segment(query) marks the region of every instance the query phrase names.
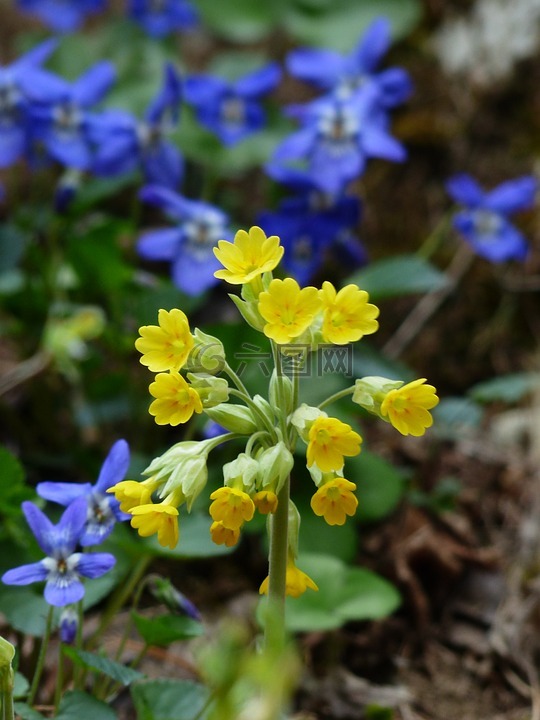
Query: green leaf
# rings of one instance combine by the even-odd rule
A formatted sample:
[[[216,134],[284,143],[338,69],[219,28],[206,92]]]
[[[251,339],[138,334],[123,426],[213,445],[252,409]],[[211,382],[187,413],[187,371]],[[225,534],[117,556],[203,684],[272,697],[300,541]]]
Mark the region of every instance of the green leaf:
[[[355,558],[358,546],[358,533],[354,522],[350,520],[342,526],[329,526],[322,517],[315,516],[308,501],[303,504],[297,503],[301,516],[300,553],[329,553],[345,562],[351,562]],[[316,490],[312,485],[312,491]]]
[[[19,702],[14,702],[14,709],[17,716],[21,718],[21,720],[44,720],[45,716],[40,713],[25,703]]]
[[[124,686],[130,685],[131,683],[144,677],[143,673],[109,659],[101,655],[77,649],[71,646],[63,645],[63,652],[76,664],[96,672],[100,672],[118,682]]]
[[[272,0],[272,2],[253,2],[253,0],[227,0],[227,2],[217,2],[213,0],[196,0],[201,13],[203,24],[218,35],[238,43],[254,42],[265,37],[279,21],[283,3],[279,0]]]
[[[511,403],[516,403],[523,399],[532,392],[538,389],[540,385],[540,374],[532,372],[519,373],[503,375],[484,382],[479,383],[470,388],[468,393],[474,401],[482,403],[498,402]]]
[[[366,28],[375,18],[384,16],[389,19],[393,38],[397,39],[405,36],[412,31],[421,19],[421,3],[417,0],[334,0],[296,0],[285,17],[286,28],[298,40],[304,43],[326,47],[342,52],[349,52],[355,47]]]
[[[0,227],[0,274],[14,269],[18,264],[21,259],[26,247],[28,236],[13,224],[2,224]]]
[[[19,672],[15,672],[14,677],[14,684],[13,697],[17,699],[25,697],[28,693],[30,685],[27,679]]]
[[[400,595],[394,586],[383,578],[364,568],[349,567],[337,558],[321,554],[301,554],[296,565],[311,577],[319,587],[319,592],[308,590],[298,598],[286,598],[286,625],[291,632],[325,631],[338,628],[350,621],[373,620],[385,617],[393,612],[400,604]],[[259,618],[264,604],[260,604],[258,611]]]
[[[80,720],[84,719],[99,720],[117,720],[117,715],[107,704],[82,691],[68,691],[63,697],[60,703],[58,714],[55,716],[55,720]]]
[[[188,617],[170,614],[161,615],[156,617],[149,618],[133,611],[131,614],[137,630],[147,644],[154,646],[166,647],[175,641],[189,639],[201,635],[204,631],[202,624],[194,619]]]
[[[393,511],[401,499],[405,489],[404,476],[391,464],[382,458],[364,449],[358,456],[346,459],[345,474],[349,480],[357,485],[357,494],[359,501],[356,517],[360,520],[369,521],[379,520]]]
[[[366,376],[380,376],[395,380],[411,381],[417,377],[415,373],[408,367],[404,363],[387,358],[375,348],[363,339],[359,342],[354,344],[353,349],[353,378],[360,378]]]
[[[434,419],[433,432],[440,437],[451,439],[462,437],[479,428],[484,413],[482,407],[470,399],[458,397],[448,397],[442,399],[437,406],[431,411]]]
[[[390,297],[429,292],[441,289],[447,285],[448,281],[446,275],[422,258],[412,255],[400,255],[371,263],[365,268],[352,275],[347,281],[356,284],[362,289],[368,292],[372,301]]]
[[[44,635],[46,625],[46,619],[49,607],[40,593],[36,589],[29,587],[22,587],[0,586],[0,606],[11,627],[25,634],[39,637]]]
[[[137,720],[192,720],[196,717],[202,720],[207,715],[202,713],[209,696],[209,692],[207,688],[200,684],[188,681],[160,679],[135,683],[130,690],[135,707]]]

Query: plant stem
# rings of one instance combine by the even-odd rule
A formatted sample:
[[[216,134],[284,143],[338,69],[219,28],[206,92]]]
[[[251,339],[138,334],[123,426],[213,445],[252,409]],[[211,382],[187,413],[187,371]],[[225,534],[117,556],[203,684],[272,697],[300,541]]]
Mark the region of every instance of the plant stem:
[[[275,443],[277,441],[275,429],[271,422],[264,414],[249,395],[245,395],[243,392],[232,389],[229,389],[229,394],[242,399],[247,406],[262,424],[266,430],[272,437]]]
[[[267,650],[283,647],[285,640],[285,607],[286,575],[288,552],[288,535],[290,476],[289,476],[278,494],[278,505],[275,513],[271,516],[270,525],[269,581],[268,600],[265,622],[265,646]]]
[[[252,397],[251,396],[245,385],[237,374],[231,367],[229,363],[225,362],[224,369],[226,373],[233,381],[236,386],[242,393],[248,397]]]
[[[63,670],[64,662],[63,649],[63,645],[62,641],[59,641],[58,646],[58,651],[57,672],[54,699],[55,715],[58,711],[61,698],[63,686]]]
[[[337,401],[349,395],[354,393],[355,387],[354,385],[343,390],[337,392],[327,398],[317,406],[321,409],[332,403]]]
[[[45,633],[42,642],[32,682],[26,703],[31,706],[33,703],[37,693],[42,673],[45,665],[46,653],[51,635],[54,606],[49,606],[46,622]]]

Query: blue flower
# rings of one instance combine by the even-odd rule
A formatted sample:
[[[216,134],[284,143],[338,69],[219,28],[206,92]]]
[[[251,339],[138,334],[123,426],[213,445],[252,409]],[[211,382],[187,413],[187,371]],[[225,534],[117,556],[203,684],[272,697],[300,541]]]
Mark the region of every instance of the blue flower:
[[[331,90],[343,96],[354,92],[369,83],[377,88],[380,103],[386,107],[393,107],[407,99],[413,87],[408,73],[400,68],[391,68],[377,72],[379,63],[388,50],[390,43],[390,22],[384,17],[376,19],[370,24],[354,49],[349,55],[344,56],[332,50],[315,48],[299,48],[292,51],[286,59],[286,66],[291,75],[311,83],[324,90]]]
[[[160,207],[177,224],[174,228],[151,230],[142,235],[137,244],[137,251],[142,258],[149,260],[167,261],[172,264],[172,278],[175,285],[187,295],[198,295],[217,283],[213,273],[221,267],[212,250],[220,239],[232,240],[232,233],[228,228],[228,216],[213,205],[200,201],[189,200],[167,188],[155,185],[144,187],[140,193],[141,200]]]
[[[82,546],[101,544],[110,534],[116,521],[128,520],[130,516],[119,511],[119,503],[112,495],[107,493],[108,489],[125,478],[130,462],[130,453],[128,443],[122,439],[114,443],[101,468],[97,481],[94,485],[87,483],[53,482],[42,482],[37,484],[36,491],[44,499],[63,505],[68,505],[78,498],[84,498],[87,506],[87,516],[85,526],[81,534],[79,541]]]
[[[116,558],[109,553],[85,553],[75,552],[86,523],[87,503],[83,498],[79,498],[68,506],[57,525],[52,524],[36,505],[28,501],[21,505],[28,523],[46,557],[40,561],[15,568],[4,573],[1,580],[7,585],[25,585],[45,580],[44,598],[50,605],[62,607],[79,601],[84,595],[84,587],[80,577],[96,578],[101,576],[113,567]]]
[[[209,75],[192,76],[186,79],[185,90],[186,101],[194,106],[198,120],[203,126],[218,136],[225,145],[232,145],[264,127],[266,119],[265,113],[259,102],[260,98],[275,88],[281,77],[281,71],[277,63],[269,64],[242,77],[233,82]]]
[[[62,610],[59,622],[59,634],[61,642],[68,644],[73,644],[76,638],[79,622],[78,614],[75,608],[71,604]]]
[[[23,11],[36,16],[46,25],[56,31],[65,33],[74,31],[81,26],[87,15],[101,11],[105,8],[105,0],[17,0],[18,7]]]
[[[303,106],[293,106],[289,111],[300,120],[303,127],[289,136],[278,146],[268,168],[275,165],[295,168],[299,162],[304,163],[304,169],[314,182],[325,192],[339,194],[348,182],[362,175],[369,158],[376,157],[398,162],[405,160],[406,152],[402,144],[389,133],[386,113],[378,103],[376,89],[368,86],[349,98],[341,98],[334,96],[323,98]]]
[[[174,31],[192,29],[198,22],[198,14],[195,8],[186,0],[129,0],[129,15],[145,29],[148,34],[154,37],[163,37]]]
[[[8,66],[0,67],[0,168],[8,167],[22,157],[26,149],[29,107],[31,98],[43,101],[47,99],[50,92],[56,91],[57,86],[56,79],[48,72],[39,68],[57,46],[57,40],[51,39],[40,44]]]
[[[309,283],[312,278],[332,256],[344,259],[349,266],[363,264],[366,259],[365,250],[354,236],[353,229],[357,226],[360,216],[360,202],[355,196],[335,195],[322,192],[308,178],[293,174],[281,173],[274,175],[274,179],[279,179],[300,192],[296,197],[284,199],[275,212],[264,212],[259,215],[258,223],[265,231],[267,235],[278,235],[284,247],[284,266],[297,280],[301,285]]]
[[[101,100],[115,79],[115,71],[113,65],[106,60],[97,63],[73,83],[57,78],[56,87],[52,98],[47,102],[36,103],[31,107],[30,118],[31,159],[36,160],[36,147],[43,148],[48,156],[63,165],[81,170],[90,170],[93,160],[93,147],[91,131],[94,116],[87,110]]]
[[[148,108],[141,122],[129,113],[116,110],[107,111],[97,116],[92,128],[92,136],[98,147],[93,168],[98,175],[112,176],[129,172],[140,166],[143,171],[146,183],[160,185],[176,189],[181,181],[183,170],[183,159],[178,149],[166,136],[177,125],[181,98],[181,80],[173,65],[167,64],[164,71],[164,79],[162,88]]]
[[[525,176],[504,182],[489,192],[485,192],[473,178],[465,173],[452,177],[447,183],[447,191],[454,200],[465,208],[454,215],[452,222],[454,227],[474,249],[477,254],[495,263],[512,259],[524,260],[528,251],[528,245],[523,235],[509,220],[509,216],[518,211],[526,209],[533,205],[539,182],[533,177]]]

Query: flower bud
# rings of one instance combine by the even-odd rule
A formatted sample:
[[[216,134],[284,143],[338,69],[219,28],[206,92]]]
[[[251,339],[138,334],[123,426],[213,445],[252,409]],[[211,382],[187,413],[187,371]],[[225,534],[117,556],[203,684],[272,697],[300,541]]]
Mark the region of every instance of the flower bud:
[[[274,409],[270,403],[262,396],[258,394],[253,396],[253,401],[258,408],[264,416],[268,419],[271,424],[274,424],[276,418],[276,414]],[[279,405],[275,408],[279,411]]]
[[[228,403],[222,403],[214,407],[205,410],[206,414],[213,420],[229,431],[245,435],[250,435],[257,431],[258,427],[253,418],[251,411],[243,405]]]
[[[259,472],[259,463],[254,459],[245,453],[240,453],[236,459],[224,465],[223,468],[224,484],[229,487],[240,489],[249,494],[255,489],[255,482]]]
[[[194,345],[189,355],[185,368],[190,371],[197,373],[206,373],[210,375],[217,375],[222,371],[226,363],[225,350],[221,341],[216,337],[206,334],[197,327],[192,334]]]
[[[191,387],[196,390],[202,402],[203,408],[215,407],[215,406],[228,401],[229,395],[229,387],[226,378],[219,378],[206,374],[196,374],[188,372],[187,377],[191,384]]]
[[[228,295],[232,300],[245,321],[252,327],[258,331],[262,331],[266,323],[260,314],[258,308],[258,301],[252,301],[246,302],[239,297],[233,294]]]
[[[302,403],[299,408],[297,408],[290,418],[290,422],[296,429],[300,437],[307,443],[309,439],[309,431],[314,421],[320,417],[329,417],[326,413],[318,408]]]
[[[280,408],[285,415],[289,415],[293,408],[293,384],[290,378],[284,374],[278,375],[276,369],[274,369],[271,376],[269,386],[269,397],[270,403],[273,408]]]
[[[73,644],[77,635],[78,623],[78,615],[73,606],[67,606],[62,609],[59,624],[59,630],[60,640],[64,643],[69,644]]]
[[[387,393],[393,389],[397,389],[403,385],[403,381],[396,381],[382,377],[376,376],[369,376],[355,380],[355,388],[352,397],[353,402],[354,402],[368,411],[381,417],[380,408],[383,401]]]
[[[197,621],[201,621],[201,614],[192,602],[178,590],[174,586],[168,578],[154,575],[149,584],[149,588],[151,593],[158,601],[163,603],[172,613],[183,614]]]
[[[296,559],[298,555],[299,536],[301,517],[299,512],[295,504],[292,500],[289,500],[288,525],[288,548],[289,556]]]
[[[14,676],[12,667],[12,663],[15,653],[15,649],[13,645],[2,637],[0,635],[0,700],[3,700],[3,693],[9,694],[13,691]]]
[[[185,501],[188,510],[190,513],[193,503],[205,486],[208,478],[207,463],[207,455],[198,455],[193,457],[184,459],[174,470],[160,493],[161,499],[172,492],[178,493],[178,505]]]
[[[273,447],[263,450],[258,456],[260,486],[264,489],[271,489],[278,494],[291,471],[294,465],[294,458],[283,441],[280,441]]]

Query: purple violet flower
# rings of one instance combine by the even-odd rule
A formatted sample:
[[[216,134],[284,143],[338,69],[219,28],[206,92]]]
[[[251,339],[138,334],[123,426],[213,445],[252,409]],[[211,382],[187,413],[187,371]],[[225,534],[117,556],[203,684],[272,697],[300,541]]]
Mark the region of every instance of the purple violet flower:
[[[80,577],[95,578],[100,577],[112,568],[115,563],[115,557],[109,553],[81,553],[75,551],[85,527],[87,514],[87,503],[83,498],[79,498],[68,506],[62,515],[58,524],[54,525],[34,503],[27,501],[21,505],[28,523],[46,557],[37,562],[23,565],[5,572],[1,578],[4,583],[10,585],[24,585],[45,581],[44,597],[48,604],[61,607],[78,602],[84,595],[84,587]]]
[[[539,182],[534,177],[525,176],[504,182],[486,193],[470,175],[460,174],[449,179],[446,186],[448,192],[455,202],[465,207],[454,214],[452,222],[453,226],[472,247],[477,254],[494,263],[502,262],[512,259],[524,261],[528,251],[528,246],[523,234],[509,221],[509,216],[521,210],[525,210],[533,205]]]
[[[176,223],[175,227],[147,231],[140,238],[137,244],[137,250],[140,256],[147,260],[169,261],[172,265],[172,278],[175,285],[187,295],[196,295],[202,293],[218,282],[213,273],[221,266],[212,252],[219,239],[232,240],[232,232],[228,227],[229,221],[227,215],[213,205],[200,201],[189,200],[169,189],[155,185],[143,187],[139,197],[144,201],[159,207]]]
[[[72,32],[80,27],[88,15],[102,11],[105,7],[105,0],[17,0],[18,7],[24,12],[37,16],[42,22],[53,30],[63,33]]]
[[[129,519],[130,515],[120,512],[119,503],[113,495],[107,493],[108,489],[125,478],[130,462],[130,453],[128,443],[122,439],[114,443],[101,468],[97,481],[94,485],[87,483],[53,482],[49,481],[38,483],[36,490],[39,496],[47,500],[63,505],[70,505],[75,499],[84,498],[86,503],[87,511],[86,523],[79,539],[81,546],[97,545],[101,543],[110,535],[116,522]]]
[[[266,116],[259,102],[260,98],[275,88],[281,77],[281,71],[277,63],[272,62],[261,68],[247,74],[233,82],[209,75],[192,76],[186,79],[185,92],[186,101],[194,106],[198,120],[203,126],[218,136],[225,145],[233,145],[264,127]]]
[[[135,21],[139,23],[150,36],[161,38],[175,31],[189,30],[198,24],[198,13],[188,0],[129,0],[129,14]]]

